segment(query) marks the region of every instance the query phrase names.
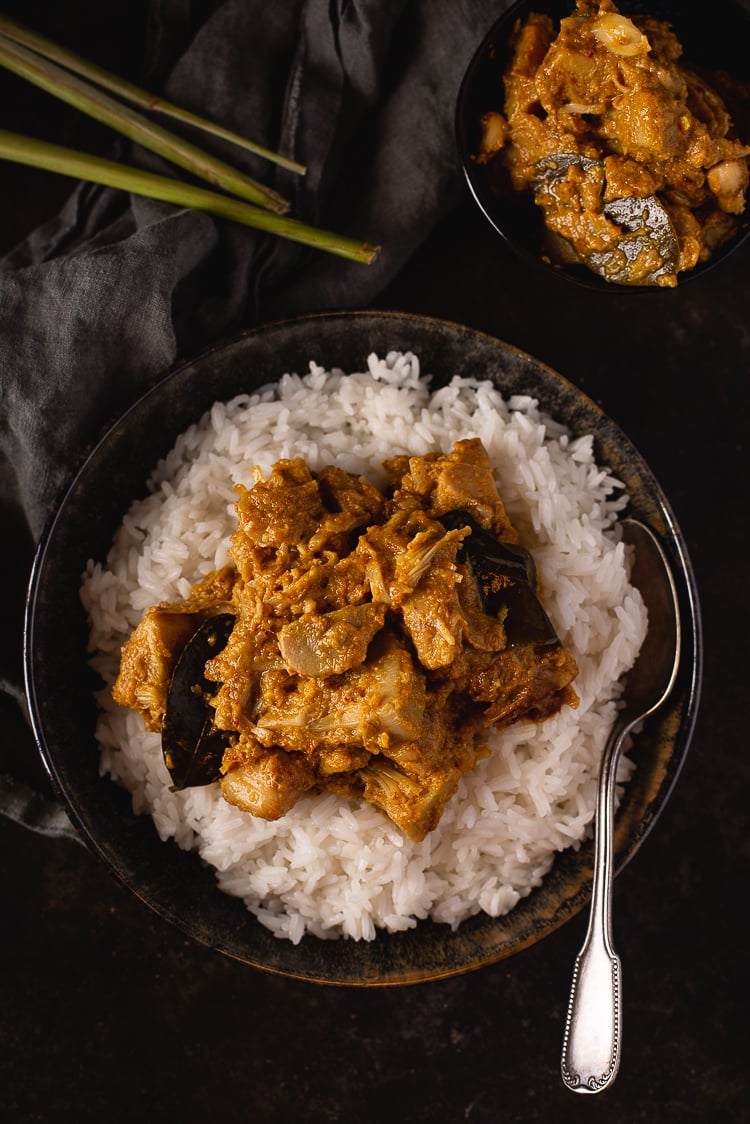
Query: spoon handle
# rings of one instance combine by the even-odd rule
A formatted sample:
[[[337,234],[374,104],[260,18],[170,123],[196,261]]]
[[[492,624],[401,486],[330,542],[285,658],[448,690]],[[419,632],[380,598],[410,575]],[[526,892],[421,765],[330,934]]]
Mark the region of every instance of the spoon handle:
[[[615,780],[620,750],[629,726],[621,725],[613,730],[604,751],[600,769],[595,826],[595,852],[594,877],[588,931],[575,963],[562,1054],[561,1073],[564,1084],[576,1093],[597,1093],[613,1083],[619,1069],[621,1040],[621,963],[611,942],[611,901]]]
[[[576,960],[575,964],[561,1068],[563,1082],[573,1091],[581,1093],[597,1093],[613,1082],[619,1069],[621,1030],[621,966],[619,957],[601,941],[597,940],[583,947]]]

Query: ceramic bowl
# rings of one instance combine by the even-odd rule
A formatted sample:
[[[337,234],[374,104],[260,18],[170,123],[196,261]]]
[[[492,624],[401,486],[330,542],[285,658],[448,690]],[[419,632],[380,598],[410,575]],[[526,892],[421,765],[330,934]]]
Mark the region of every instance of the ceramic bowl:
[[[669,503],[649,468],[623,432],[577,388],[532,357],[499,340],[455,324],[397,313],[357,312],[310,316],[254,329],[170,373],[111,426],[78,468],[55,510],[39,545],[29,589],[26,624],[26,672],[29,707],[40,752],[61,800],[86,843],[137,897],[191,938],[250,965],[297,978],[344,985],[404,984],[453,975],[511,956],[548,935],[579,912],[589,900],[592,865],[592,845],[560,854],[543,883],[502,919],[479,915],[456,928],[425,921],[409,932],[378,935],[373,941],[303,939],[298,945],[274,937],[236,899],[218,891],[213,872],[193,853],[159,839],[150,817],[133,815],[129,794],[99,771],[94,692],[99,683],[87,664],[87,624],[79,598],[80,579],[89,558],[103,559],[130,502],[144,494],[153,466],[171,449],[176,437],[216,402],[274,381],[287,371],[306,372],[309,358],[348,370],[362,370],[371,351],[414,350],[437,386],[456,373],[493,379],[503,392],[530,394],[575,434],[593,433],[598,463],[608,466],[625,484],[631,498],[630,513],[648,523],[660,537],[677,578],[685,637],[678,682],[666,706],[645,724],[634,753],[638,767],[626,790],[617,821],[616,864],[620,869],[642,845],[669,796],[689,745],[698,700],[701,662],[699,611],[690,561]]]

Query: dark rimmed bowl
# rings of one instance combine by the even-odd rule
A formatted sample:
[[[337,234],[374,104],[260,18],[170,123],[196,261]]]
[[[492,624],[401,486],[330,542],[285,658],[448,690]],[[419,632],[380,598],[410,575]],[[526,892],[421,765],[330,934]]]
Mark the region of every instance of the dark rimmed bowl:
[[[30,582],[26,617],[25,658],[28,702],[38,746],[54,786],[85,842],[142,901],[193,939],[250,965],[301,979],[343,985],[405,984],[454,975],[510,956],[545,937],[578,913],[589,899],[592,864],[591,844],[560,854],[541,887],[520,902],[508,916],[494,920],[481,914],[454,930],[428,921],[408,933],[378,935],[371,943],[306,937],[298,946],[274,937],[237,900],[217,890],[214,876],[197,855],[160,841],[150,818],[133,816],[128,793],[99,772],[95,735],[97,682],[87,663],[87,625],[79,598],[81,575],[89,558],[103,559],[126,510],[142,494],[154,464],[170,450],[177,436],[217,400],[254,390],[289,371],[306,372],[309,360],[351,371],[364,369],[368,353],[412,349],[437,386],[456,374],[492,379],[505,394],[528,393],[576,434],[593,433],[597,459],[624,481],[630,496],[630,513],[648,523],[659,534],[675,573],[684,621],[684,645],[677,684],[666,706],[646,723],[633,756],[639,767],[627,788],[618,816],[615,845],[617,869],[621,869],[641,846],[669,797],[688,748],[697,709],[701,670],[701,648],[698,600],[690,560],[669,503],[642,457],[614,422],[572,384],[524,352],[482,333],[451,323],[399,313],[357,312],[314,315],[259,327],[173,371],[120,418],[90,452],[62,496],[39,545]]]
[[[665,290],[650,286],[626,286],[607,282],[583,266],[552,263],[543,254],[544,225],[541,213],[529,193],[515,193],[499,159],[483,166],[474,160],[480,141],[480,117],[490,109],[502,111],[504,97],[502,77],[509,55],[508,41],[516,22],[533,11],[549,14],[557,24],[574,9],[574,0],[516,0],[496,21],[479,44],[459,88],[455,120],[456,143],[467,184],[482,213],[506,245],[523,261],[548,275],[552,274],[587,289],[618,294],[646,294]],[[724,70],[740,81],[750,82],[750,6],[737,0],[720,0],[708,9],[703,5],[688,5],[676,0],[619,0],[617,7],[624,14],[647,14],[670,22],[684,47],[683,60],[696,69],[708,71]],[[679,275],[678,287],[707,275],[740,247],[750,237],[750,200],[733,238],[713,254],[709,260]],[[743,117],[735,122],[746,141],[750,141],[750,106],[744,103],[737,106]]]

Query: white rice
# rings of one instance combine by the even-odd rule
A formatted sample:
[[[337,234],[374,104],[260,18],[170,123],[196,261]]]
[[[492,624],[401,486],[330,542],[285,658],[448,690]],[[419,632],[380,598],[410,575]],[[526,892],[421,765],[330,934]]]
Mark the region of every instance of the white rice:
[[[558,851],[581,844],[592,824],[598,761],[619,702],[621,677],[633,664],[646,631],[646,611],[639,593],[629,584],[627,552],[616,531],[617,516],[628,501],[621,483],[594,461],[591,437],[572,438],[565,428],[541,413],[535,400],[517,395],[505,401],[491,382],[457,377],[433,394],[414,354],[393,352],[384,358],[369,356],[368,371],[348,374],[311,363],[306,375],[285,374],[277,385],[216,405],[183,435],[153,473],[148,497],[132,503],[104,564],[89,562],[81,595],[90,620],[92,662],[107,686],[99,693],[101,769],[129,789],[135,814],[150,814],[161,838],[195,850],[213,867],[221,890],[239,897],[269,930],[296,943],[306,935],[372,940],[377,930],[407,930],[426,917],[454,927],[477,911],[500,917],[542,881]],[[383,484],[382,460],[397,453],[449,452],[455,440],[479,436],[489,453],[507,511],[536,560],[548,614],[578,662],[578,710],[568,708],[539,726],[526,721],[491,735],[492,754],[462,780],[439,825],[421,844],[412,843],[374,807],[330,795],[306,797],[275,824],[257,819],[224,802],[218,784],[171,793],[158,735],[145,731],[140,716],[112,702],[109,689],[116,675],[121,645],[150,604],[183,597],[201,575],[228,562],[228,539],[234,525],[235,483],[251,484],[253,465],[267,472],[278,458],[303,456],[314,471],[331,462]],[[618,781],[627,781],[633,765],[623,756]]]

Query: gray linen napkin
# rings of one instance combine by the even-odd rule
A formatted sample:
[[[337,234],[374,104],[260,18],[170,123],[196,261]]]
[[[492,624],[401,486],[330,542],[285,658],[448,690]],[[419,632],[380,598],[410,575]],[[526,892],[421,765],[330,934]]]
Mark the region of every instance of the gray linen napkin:
[[[381,257],[368,267],[207,216],[86,183],[77,186],[58,215],[0,260],[0,507],[7,578],[0,619],[0,811],[41,831],[60,833],[58,812],[41,803],[25,782],[43,787],[45,779],[34,772],[35,750],[24,712],[21,633],[24,594],[33,551],[61,487],[83,450],[104,425],[178,362],[243,327],[285,315],[345,307],[365,307],[462,196],[464,188],[454,146],[453,117],[460,79],[481,37],[506,4],[479,0],[235,0],[200,6],[173,0],[152,0],[148,86],[168,98],[307,165],[303,179],[215,141],[198,141],[288,196],[297,218],[382,245]],[[180,174],[150,154],[119,140],[112,145],[115,157],[168,174]]]

